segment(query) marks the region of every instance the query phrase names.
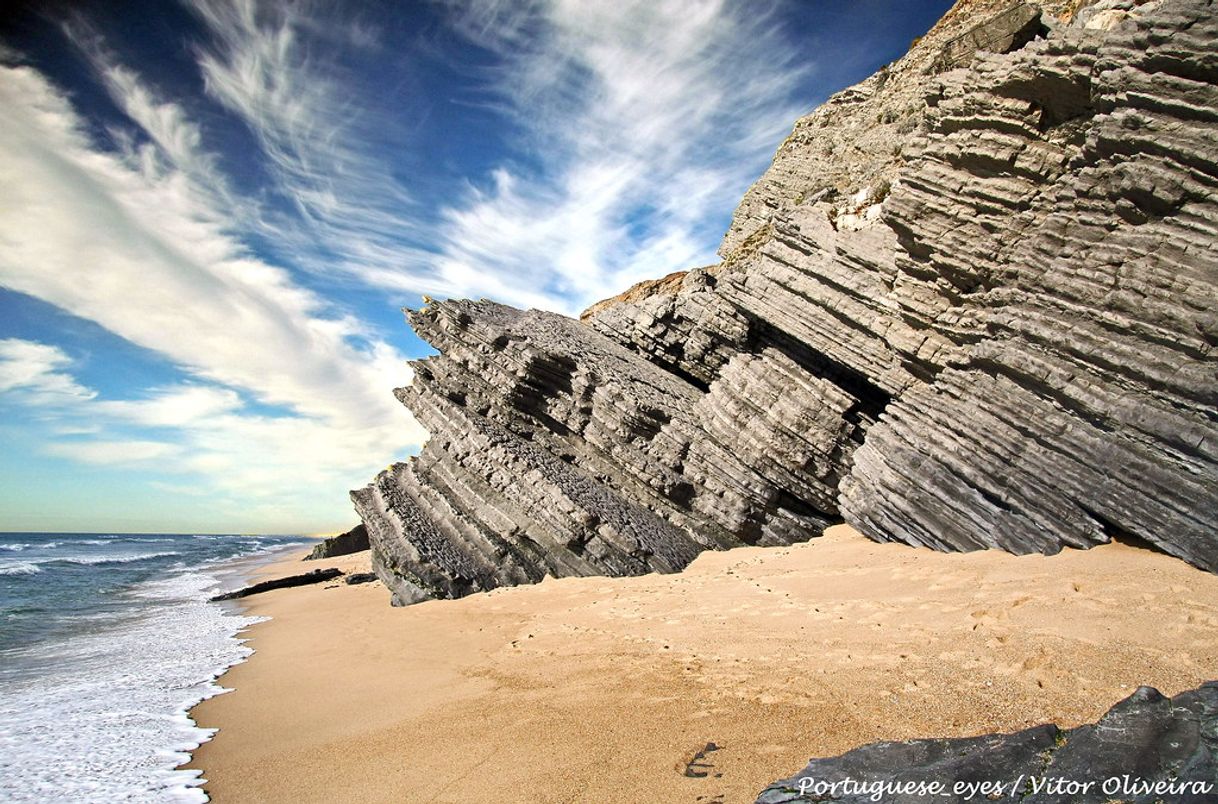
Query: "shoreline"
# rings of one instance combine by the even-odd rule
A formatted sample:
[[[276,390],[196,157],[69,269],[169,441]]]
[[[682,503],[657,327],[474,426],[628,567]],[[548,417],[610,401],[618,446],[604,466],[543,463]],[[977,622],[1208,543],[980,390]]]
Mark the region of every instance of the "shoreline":
[[[225,618],[234,617],[245,621],[228,635],[240,656],[229,663],[212,669],[210,677],[199,684],[197,700],[193,695],[170,716],[189,725],[201,738],[197,744],[173,746],[172,753],[181,760],[167,772],[182,778],[183,796],[187,797],[190,791],[200,791],[204,788],[198,781],[198,776],[191,764],[195,753],[214,738],[217,730],[199,723],[194,716],[195,709],[201,704],[234,691],[222,683],[224,677],[235,667],[249,660],[254,654],[252,648],[248,648],[245,633],[263,620],[236,602],[213,602],[209,600],[205,604],[218,606]],[[200,567],[195,571],[205,572],[218,582],[218,586],[208,594],[218,593],[219,589],[238,588],[302,551],[311,549],[311,543],[307,546],[293,545],[271,548],[265,552],[234,557],[217,563],[212,568]],[[308,537],[301,537],[312,542],[317,541]]]
[[[803,767],[809,757],[832,755],[875,740],[1012,731],[1049,721],[1065,727],[1092,721],[1142,683],[1172,695],[1209,679],[1218,663],[1218,579],[1166,555],[1118,543],[1046,557],[989,552],[948,554],[871,541],[840,525],[804,545],[703,553],[684,573],[626,578],[570,578],[393,610],[382,584],[326,584],[267,592],[242,604],[247,616],[272,616],[242,634],[256,653],[217,682],[236,691],[201,702],[190,714],[201,727],[221,729],[183,767],[202,771],[205,789],[217,802],[275,800],[459,801],[488,796],[507,801],[752,800],[766,785]],[[363,553],[310,563],[356,571],[368,564]]]
[[[214,537],[166,533],[145,535],[24,533],[6,539],[3,547],[39,569],[20,576],[5,591],[4,666],[0,731],[5,732],[6,756],[0,763],[0,799],[24,801],[39,798],[71,799],[204,800],[195,772],[180,767],[211,733],[188,716],[197,704],[224,691],[217,680],[234,664],[248,657],[240,642],[240,630],[252,621],[239,610],[213,606],[206,599],[218,585],[234,584],[266,562],[277,560],[293,537]]]

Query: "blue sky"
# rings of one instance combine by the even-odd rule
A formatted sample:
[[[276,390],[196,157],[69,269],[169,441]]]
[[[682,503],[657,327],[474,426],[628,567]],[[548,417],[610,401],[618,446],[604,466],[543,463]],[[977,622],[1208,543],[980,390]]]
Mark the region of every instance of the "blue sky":
[[[0,530],[318,532],[344,529],[355,521],[346,493],[389,463],[415,453],[427,436],[391,395],[412,377],[407,361],[430,353],[403,323],[400,309],[431,297],[484,297],[571,314],[642,279],[710,263],[735,205],[799,115],[898,56],[944,12],[950,3],[885,1],[567,0],[359,3],[258,3],[247,0],[10,4],[0,24],[0,422]]]

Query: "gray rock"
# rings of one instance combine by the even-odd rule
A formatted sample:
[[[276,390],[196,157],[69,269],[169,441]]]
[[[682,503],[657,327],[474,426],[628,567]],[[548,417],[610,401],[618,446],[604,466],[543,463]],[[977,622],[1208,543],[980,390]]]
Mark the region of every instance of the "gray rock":
[[[414,384],[396,393],[431,434],[420,455],[383,473],[352,497],[369,535],[374,570],[401,604],[561,576],[679,571],[703,549],[786,544],[815,536],[841,517],[870,537],[949,550],[996,548],[1027,554],[1136,538],[1211,571],[1218,570],[1218,164],[1218,18],[1205,0],[1107,4],[1101,11],[1126,15],[1109,26],[1085,7],[1059,22],[1046,6],[1035,38],[974,51],[960,68],[937,72],[946,44],[978,25],[992,25],[1003,4],[975,0],[957,5],[906,57],[804,118],[736,212],[719,264],[643,283],[588,310],[580,320],[481,301],[446,301],[409,314],[410,324],[441,353],[417,363]]]
[[[389,469],[351,497],[369,530],[374,569],[402,604],[432,597],[454,597],[503,585],[571,575],[670,572],[684,568],[700,551],[752,544],[786,544],[820,530],[829,520],[800,491],[830,504],[841,468],[834,434],[821,434],[817,411],[848,407],[849,397],[833,386],[803,378],[810,392],[762,409],[745,397],[774,386],[766,364],[775,372],[794,370],[780,355],[745,356],[706,392],[570,318],[534,311],[524,312],[490,302],[451,301],[410,314],[412,326],[443,353],[415,364],[415,382],[397,394],[432,435],[419,456]],[[716,419],[728,405],[736,405],[752,424],[733,430]],[[764,463],[750,464],[762,444],[771,449]]]
[[[325,539],[314,547],[310,554],[306,556],[303,560],[316,560],[332,558],[370,549],[366,527],[361,523],[345,533]]]
[[[933,77],[952,61],[966,66],[977,50],[1014,50],[1054,21],[1053,17],[1078,4],[1064,0],[1045,0],[1034,6],[1005,0],[973,0],[957,3],[928,33],[914,42],[907,54],[864,81],[838,93],[796,123],[791,134],[778,148],[771,166],[747,192],[735,213],[718,252],[728,260],[740,252],[749,250],[750,241],[776,217],[802,204],[846,198],[867,188],[878,188],[895,179],[907,161],[907,149],[925,126],[927,88],[935,86]],[[980,43],[970,32],[988,29],[1008,36],[995,35]]]
[[[1026,3],[1019,3],[980,23],[945,43],[936,64],[940,69],[948,69],[967,63],[977,52],[989,52],[1006,53],[1021,47],[1043,32],[1044,26],[1041,20],[1041,11],[1038,6]]]
[[[349,574],[344,578],[344,582],[348,585],[356,585],[368,583],[378,580],[377,574],[370,572],[365,573],[353,573]]]
[[[1218,801],[1218,682],[1212,682],[1169,699],[1151,687],[1142,687],[1112,708],[1097,723],[1063,731],[1054,725],[1043,725],[1016,733],[964,738],[881,742],[860,747],[837,757],[812,760],[801,773],[770,785],[757,799],[758,804],[823,801],[856,804],[880,800],[894,804],[935,801],[1019,800],[1025,804],[1105,804],[1116,801],[1138,804]],[[901,788],[906,784],[942,785],[938,794],[926,788]]]
[[[1019,552],[1054,552],[1062,546],[1088,546],[1132,534],[1210,571],[1218,569],[1218,383],[1213,349],[1218,331],[1218,254],[1215,250],[1218,143],[1212,121],[1218,118],[1218,72],[1211,44],[1218,35],[1218,20],[1205,2],[1175,2],[1104,34],[1073,29],[947,79],[918,163],[905,174],[906,190],[893,193],[889,222],[901,240],[897,269],[934,276],[944,289],[952,319],[971,323],[944,331],[956,344],[943,371],[895,399],[859,451],[839,497],[844,517],[870,535],[953,549],[995,546]],[[963,188],[946,197],[944,187]]]

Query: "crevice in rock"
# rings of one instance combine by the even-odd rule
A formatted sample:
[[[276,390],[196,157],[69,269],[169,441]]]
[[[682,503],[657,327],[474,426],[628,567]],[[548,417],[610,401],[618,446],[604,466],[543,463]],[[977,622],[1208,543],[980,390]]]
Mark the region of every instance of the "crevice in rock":
[[[663,360],[647,352],[640,352],[643,356],[648,358],[654,364],[677,377],[683,380],[704,394],[710,392],[710,384],[698,378],[682,368],[674,362]]]
[[[1122,544],[1127,546],[1159,553],[1163,552],[1162,548],[1141,536],[1128,530],[1113,520],[1089,506],[1080,506],[1087,516],[1098,524],[1108,541]]]
[[[875,421],[892,401],[892,396],[874,383],[863,373],[833,359],[766,321],[751,317],[747,349],[750,353],[757,354],[767,347],[775,348],[811,375],[829,380],[852,396],[857,402],[855,416]]]

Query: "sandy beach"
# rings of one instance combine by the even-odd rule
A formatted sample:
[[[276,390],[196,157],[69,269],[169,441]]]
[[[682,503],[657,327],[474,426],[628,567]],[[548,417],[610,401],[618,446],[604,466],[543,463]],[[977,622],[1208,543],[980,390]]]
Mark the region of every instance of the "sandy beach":
[[[1214,677],[1218,662],[1218,579],[1165,555],[1119,543],[1045,558],[992,552],[948,554],[868,541],[844,525],[805,545],[702,554],[683,574],[618,579],[577,577],[393,610],[381,584],[331,584],[270,592],[247,600],[249,612],[274,618],[248,631],[257,654],[221,679],[233,691],[196,707],[194,719],[221,732],[194,755],[214,801],[573,802],[749,802],[769,782],[797,771],[812,756],[832,755],[874,740],[970,735],[1049,722],[1070,727],[1096,718],[1142,683],[1172,695]],[[301,565],[298,555],[265,569],[268,577],[331,565],[353,572],[367,567],[367,553]],[[700,749],[707,757],[690,770],[686,766]]]

